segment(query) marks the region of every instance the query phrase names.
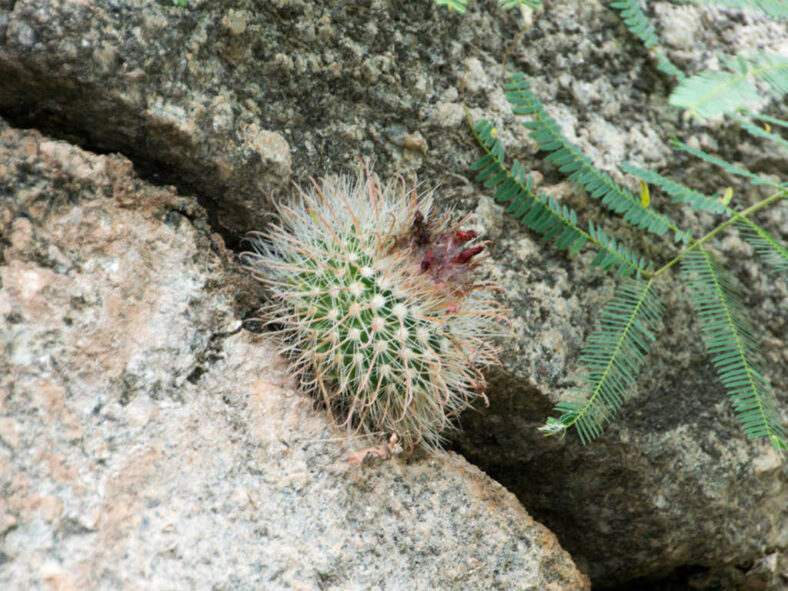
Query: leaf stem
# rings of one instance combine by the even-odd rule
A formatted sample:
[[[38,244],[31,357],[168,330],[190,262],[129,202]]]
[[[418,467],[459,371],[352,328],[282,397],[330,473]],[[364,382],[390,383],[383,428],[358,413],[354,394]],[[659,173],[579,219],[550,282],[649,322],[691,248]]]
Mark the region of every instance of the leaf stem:
[[[788,197],[788,190],[782,190],[757,203],[743,211],[738,213],[724,222],[688,247],[683,250],[673,259],[668,263],[653,273],[653,277],[655,278],[662,274],[679,262],[690,252],[696,249],[712,238],[720,232],[740,219],[744,219],[761,209],[782,198]]]

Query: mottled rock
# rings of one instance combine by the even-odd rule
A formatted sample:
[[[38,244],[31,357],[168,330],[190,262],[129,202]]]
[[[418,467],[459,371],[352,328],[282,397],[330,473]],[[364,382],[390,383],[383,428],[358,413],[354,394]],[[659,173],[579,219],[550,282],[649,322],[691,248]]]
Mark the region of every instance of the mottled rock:
[[[245,288],[221,239],[208,232],[204,213],[193,200],[138,180],[125,157],[95,155],[31,131],[16,131],[0,120],[0,224],[4,238],[0,253],[0,589],[469,589],[589,589],[588,579],[579,573],[552,533],[531,518],[512,494],[453,452],[412,459],[396,458],[371,466],[352,465],[347,456],[370,444],[336,432],[311,398],[295,391],[270,336],[241,330],[236,300]]]
[[[666,142],[670,133],[765,174],[784,172],[785,159],[732,129],[689,127],[666,102],[672,82],[657,72],[647,52],[602,2],[581,0],[548,3],[542,15],[502,12],[493,0],[473,2],[467,15],[449,14],[429,0],[236,1],[190,0],[186,9],[164,1],[90,3],[55,0],[0,0],[0,110],[20,126],[33,126],[95,150],[124,152],[145,177],[198,195],[215,228],[234,246],[243,232],[267,223],[267,199],[285,199],[291,182],[350,169],[358,156],[373,161],[381,174],[418,172],[423,183],[443,185],[437,197],[452,206],[477,212],[478,230],[493,240],[490,273],[503,284],[514,318],[514,338],[506,342],[505,371],[491,382],[491,410],[465,416],[466,437],[457,442],[465,454],[515,490],[531,511],[546,521],[599,584],[622,584],[632,577],[660,578],[681,567],[743,570],[786,552],[785,472],[763,446],[745,441],[700,344],[679,286],[666,283],[669,307],[662,336],[637,387],[637,397],[600,442],[583,451],[572,435],[562,443],[544,439],[535,432],[558,397],[573,385],[578,351],[614,284],[604,274],[587,271],[590,255],[568,259],[512,224],[470,179],[468,167],[480,155],[464,122],[463,103],[474,120],[484,116],[495,123],[510,155],[541,171],[540,187],[586,214],[597,210],[544,162],[506,104],[500,83],[502,57],[527,73],[535,90],[571,140],[617,180],[623,179],[615,167],[621,158],[664,172],[710,193],[730,184],[744,200],[755,199],[733,178],[672,156]],[[787,37],[785,23],[722,8],[649,3],[669,57],[689,73],[715,65],[717,53],[782,47]],[[747,254],[730,254],[730,264],[747,292],[768,362],[768,375],[784,409],[788,408],[788,310],[785,291]],[[786,240],[786,203],[762,214],[766,227]],[[711,225],[709,217],[681,209],[673,216],[684,226]],[[660,257],[670,250],[629,234],[630,243],[653,248]],[[533,23],[520,42],[508,48],[524,23]],[[771,573],[785,572],[780,558]]]

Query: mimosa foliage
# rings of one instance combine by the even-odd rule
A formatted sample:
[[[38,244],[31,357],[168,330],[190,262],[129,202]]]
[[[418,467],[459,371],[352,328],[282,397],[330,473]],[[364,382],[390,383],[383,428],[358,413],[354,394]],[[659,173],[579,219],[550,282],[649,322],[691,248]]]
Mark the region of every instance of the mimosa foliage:
[[[672,229],[676,241],[686,242],[691,238],[691,234],[680,231],[667,216],[642,205],[640,198],[618,184],[607,174],[595,168],[589,158],[563,136],[559,125],[554,118],[550,117],[541,103],[530,90],[529,84],[524,74],[515,72],[504,86],[507,101],[512,104],[514,114],[531,117],[522,123],[530,131],[529,135],[538,143],[541,150],[548,153],[546,160],[556,164],[560,172],[568,175],[568,179],[581,185],[591,198],[599,199],[604,207],[623,217],[625,221],[640,229],[646,230],[660,236]]]
[[[732,114],[753,104],[759,104],[770,98],[781,100],[788,92],[788,58],[775,52],[760,51],[751,55],[719,56],[721,69],[703,71],[688,77],[658,48],[659,39],[655,28],[642,9],[639,0],[617,0],[610,4],[619,14],[631,33],[639,39],[647,50],[655,57],[657,69],[678,81],[678,85],[673,91],[669,99],[670,105],[684,109],[689,116],[702,121],[708,118],[725,114]],[[788,18],[788,2],[784,0],[686,0],[700,4],[713,4],[762,12],[776,18]]]
[[[659,70],[680,81],[685,78],[684,73],[670,61],[668,57],[658,48],[658,37],[654,26],[648,19],[637,0],[620,0],[609,4],[612,8],[616,9],[632,34],[641,40],[643,44],[652,54],[656,60],[656,65]]]
[[[520,5],[528,7],[535,10],[542,7],[542,0],[498,0],[498,4],[502,9],[507,10]],[[446,6],[450,12],[455,12],[459,14],[464,14],[467,10],[468,0],[434,0],[436,5],[441,6]]]
[[[590,220],[586,231],[578,222],[577,213],[566,205],[559,204],[555,199],[533,190],[531,177],[525,177],[525,167],[515,160],[510,170],[505,163],[505,152],[490,123],[483,120],[473,128],[477,138],[487,154],[472,165],[471,169],[479,171],[475,180],[483,182],[486,189],[495,188],[494,199],[499,203],[506,205],[506,211],[532,230],[542,235],[544,241],[554,240],[557,246],[572,253],[576,252],[587,242],[594,244],[600,252],[591,263],[605,269],[616,268],[617,274],[625,277],[645,270],[645,258],[636,254],[607,234]]]
[[[734,191],[721,187],[721,195],[709,196],[655,172],[623,162],[620,169],[643,180],[640,197],[619,185],[562,135],[560,124],[551,117],[533,93],[523,73],[515,73],[504,86],[507,99],[545,155],[545,160],[632,228],[659,237],[669,235],[684,247],[670,262],[655,270],[654,263],[608,235],[600,226],[600,220],[581,220],[576,211],[536,190],[522,163],[507,164],[505,150],[492,123],[482,120],[474,126],[474,133],[485,154],[471,166],[485,189],[493,190],[493,198],[518,220],[571,255],[588,245],[598,251],[591,263],[625,278],[601,313],[580,355],[580,386],[555,406],[560,416],[549,419],[541,430],[548,434],[564,434],[568,428],[575,427],[584,445],[600,435],[629,397],[659,331],[663,310],[658,290],[661,278],[678,263],[708,352],[747,437],[765,437],[781,453],[788,448],[774,397],[764,373],[764,363],[747,309],[732,277],[704,246],[717,234],[733,225],[781,281],[788,266],[788,248],[749,218],[758,210],[788,197],[788,182],[775,181],[675,140],[673,146],[754,184],[768,185],[776,191],[769,197],[744,211],[729,205]],[[698,240],[650,205],[648,184],[672,197],[672,204],[683,204],[719,216],[718,226]],[[744,130],[759,129],[754,135],[773,140],[780,147],[782,138],[749,122]],[[780,119],[772,118],[775,126],[788,125]]]
[[[602,311],[596,327],[588,339],[579,360],[586,372],[580,377],[584,388],[573,392],[571,396],[556,405],[555,410],[561,413],[560,419],[550,418],[544,428],[548,432],[565,429],[575,425],[582,442],[586,444],[601,434],[604,424],[610,421],[624,404],[648,354],[650,343],[654,341],[663,311],[662,304],[654,289],[655,282],[653,278],[649,280],[629,280],[620,285],[614,297]]]
[[[747,311],[741,299],[732,277],[708,251],[701,249],[688,253],[681,262],[682,274],[690,293],[690,299],[697,315],[707,352],[711,357],[716,370],[730,397],[734,409],[748,438],[767,437],[777,450],[787,450],[786,433],[779,421],[775,403],[769,392],[768,382],[763,374],[763,362]]]
[[[780,101],[788,92],[788,58],[775,53],[759,52],[750,56],[720,56],[723,70],[706,70],[688,78],[683,79],[672,93],[669,102],[673,106],[685,109],[689,115],[700,120],[722,114],[729,114],[770,97]]]
[[[742,236],[753,248],[758,255],[762,257],[767,266],[771,267],[771,270],[776,273],[783,273],[788,272],[788,249],[772,236],[749,219],[744,218],[736,220],[736,225]]]

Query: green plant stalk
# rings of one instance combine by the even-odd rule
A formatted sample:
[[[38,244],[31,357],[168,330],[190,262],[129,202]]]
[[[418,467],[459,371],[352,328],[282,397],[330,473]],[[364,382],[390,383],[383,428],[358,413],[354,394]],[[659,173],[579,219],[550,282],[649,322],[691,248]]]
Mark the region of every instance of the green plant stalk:
[[[653,277],[656,278],[678,263],[690,252],[701,246],[723,230],[734,223],[738,220],[745,220],[749,216],[761,209],[782,198],[788,197],[788,190],[783,190],[757,203],[727,220],[685,249],[668,263],[653,273]]]

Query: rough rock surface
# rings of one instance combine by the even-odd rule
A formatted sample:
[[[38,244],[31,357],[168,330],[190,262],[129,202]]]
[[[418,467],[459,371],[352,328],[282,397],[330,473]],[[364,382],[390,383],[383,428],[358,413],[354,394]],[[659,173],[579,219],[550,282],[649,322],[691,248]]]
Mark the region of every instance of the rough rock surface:
[[[694,568],[733,573],[726,580],[758,575],[771,586],[788,577],[784,553],[788,547],[788,474],[767,447],[745,441],[700,345],[680,288],[665,284],[669,307],[662,338],[638,385],[638,402],[629,406],[600,442],[582,451],[572,435],[560,443],[534,433],[561,391],[571,386],[578,352],[599,308],[613,291],[612,279],[587,269],[592,253],[569,259],[513,226],[470,179],[468,166],[480,155],[463,120],[463,89],[473,118],[486,117],[496,123],[511,155],[544,172],[542,187],[586,212],[595,209],[543,161],[504,103],[498,64],[523,23],[521,12],[501,12],[492,0],[475,4],[466,16],[450,15],[429,0],[249,1],[192,0],[184,10],[165,1],[92,3],[57,0],[0,0],[0,111],[18,125],[34,126],[95,150],[124,152],[147,178],[199,195],[215,228],[234,246],[240,234],[266,222],[265,198],[283,199],[291,182],[348,169],[358,155],[374,160],[383,174],[418,172],[422,181],[442,184],[445,201],[478,212],[479,230],[493,240],[491,272],[504,286],[515,320],[514,338],[507,342],[506,368],[491,385],[492,409],[465,417],[466,436],[457,443],[465,454],[515,491],[600,585],[626,584],[633,577],[661,578],[675,569]],[[710,193],[730,184],[746,200],[755,199],[736,180],[671,155],[665,139],[671,133],[767,175],[785,170],[785,161],[737,132],[686,124],[667,104],[669,84],[612,12],[599,1],[551,2],[508,56],[525,73],[568,137],[618,180],[615,164],[624,159],[663,171]],[[670,58],[689,73],[712,65],[717,53],[769,48],[785,51],[786,25],[746,13],[657,2],[652,6]],[[785,287],[767,276],[735,238],[722,246],[746,292],[768,360],[768,376],[784,408],[788,408],[788,310]],[[763,217],[765,227],[786,239],[788,208],[784,203]],[[674,217],[690,227],[710,220],[684,210]]]
[[[0,307],[0,589],[196,589],[588,589],[588,583],[550,532],[530,517],[512,494],[451,451],[408,461],[398,458],[369,467],[350,464],[345,458],[365,443],[339,436],[309,397],[294,392],[269,336],[242,331],[233,308],[239,287],[221,239],[206,231],[201,208],[190,199],[135,179],[130,162],[121,156],[97,156],[39,134],[14,130],[0,120],[0,216],[3,232]]]

